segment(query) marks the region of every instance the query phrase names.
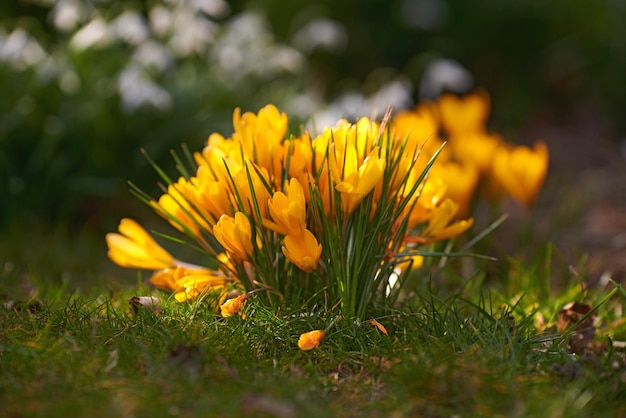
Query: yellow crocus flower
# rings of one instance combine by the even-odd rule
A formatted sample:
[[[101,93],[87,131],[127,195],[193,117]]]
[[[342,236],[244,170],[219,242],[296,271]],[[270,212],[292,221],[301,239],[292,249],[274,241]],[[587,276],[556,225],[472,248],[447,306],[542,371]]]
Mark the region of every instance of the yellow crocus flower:
[[[352,149],[356,151],[356,159],[360,165],[370,153],[377,145],[380,127],[377,123],[370,120],[369,118],[363,117],[354,124],[342,119],[338,121],[334,127],[329,127],[325,128],[322,134],[313,141],[314,148],[321,161],[326,153],[330,144],[334,144],[335,151],[339,157],[344,155],[348,149]]]
[[[213,290],[219,291],[221,293],[225,292],[225,286],[232,281],[223,272],[214,270],[189,270],[188,274],[176,281],[176,284],[180,290],[175,294],[175,299],[179,302],[183,302],[196,299],[201,295]]]
[[[334,143],[330,145],[328,162],[331,174],[336,185],[335,188],[341,195],[341,208],[344,213],[349,214],[355,210],[362,200],[377,184],[382,179],[387,160],[378,156],[378,147],[374,148],[361,164],[358,163],[357,150],[353,147],[348,147],[343,154],[343,159],[338,161],[335,151]]]
[[[460,97],[453,94],[445,94],[440,97],[438,101],[442,124],[445,131],[452,136],[466,133],[483,131],[490,112],[490,102],[489,95],[485,92],[481,90],[477,92]]]
[[[313,153],[310,134],[307,132],[298,137],[285,140],[282,144],[281,149],[281,153],[277,154],[273,157],[278,159],[275,163],[280,162],[282,169],[288,169],[288,177],[302,179],[307,174],[313,172],[312,165],[312,153]],[[279,172],[276,168],[274,172]]]
[[[445,199],[432,213],[428,221],[428,225],[419,237],[410,238],[409,241],[424,245],[458,236],[470,228],[473,223],[473,219],[471,218],[450,224],[458,211],[459,205],[450,199]]]
[[[195,186],[182,176],[177,182],[169,185],[167,189],[167,193],[162,195],[157,202],[152,202],[153,207],[175,227],[183,233],[187,229],[195,236],[200,236],[200,230],[207,230],[209,227],[205,219],[192,205],[195,199],[194,197],[196,193]]]
[[[290,234],[285,236],[283,244],[282,251],[289,261],[305,272],[313,272],[317,267],[319,259],[322,253],[322,245],[318,243],[316,237],[307,228],[298,234]]]
[[[150,283],[155,286],[162,289],[169,290],[177,292],[183,289],[177,285],[177,281],[186,274],[186,270],[183,266],[179,266],[175,268],[168,268],[160,270],[154,272],[150,279]]]
[[[490,171],[495,152],[501,146],[503,142],[501,138],[495,135],[488,135],[484,133],[472,132],[460,135],[450,140],[450,147],[456,160],[467,166],[472,165],[476,167],[480,172],[485,174]]]
[[[496,179],[502,186],[507,193],[527,207],[531,207],[533,204],[545,178],[548,168],[549,152],[546,144],[542,141],[535,143],[533,150],[526,146],[517,146],[512,148],[500,147],[496,152],[494,156],[493,167],[493,173]]]
[[[262,225],[283,235],[287,235],[291,233],[297,234],[302,232],[306,227],[306,204],[304,191],[300,183],[297,179],[293,178],[285,185],[285,193],[281,192],[275,192],[268,202],[269,213],[273,222],[265,218]]]
[[[109,249],[108,256],[113,262],[123,267],[153,270],[157,270],[169,268],[173,268],[177,261],[149,235],[144,228],[135,221],[128,218],[121,219],[118,229],[120,233],[108,233],[105,238]]]
[[[444,199],[447,189],[445,184],[440,177],[429,177],[425,182],[420,185],[418,190],[411,198],[411,202],[406,207],[402,215],[398,219],[399,222],[408,216],[408,231],[422,223],[427,221],[433,211]]]
[[[253,245],[251,225],[249,220],[245,214],[241,212],[236,212],[234,218],[227,215],[222,215],[213,229],[213,233],[215,237],[233,259],[237,263],[250,260],[254,249]]]
[[[256,201],[262,217],[267,217],[267,207],[266,203],[271,195],[265,185],[270,184],[270,180],[268,172],[264,167],[257,167],[250,161],[246,161],[245,167],[235,173],[231,173],[233,178],[233,186],[236,191],[235,195],[238,195],[244,207],[238,209],[254,215],[256,211],[254,202]]]
[[[231,200],[232,196],[228,188],[224,186],[224,182],[215,179],[207,165],[203,165],[198,168],[196,177],[192,177],[190,180],[193,185],[192,194],[189,198],[190,203],[205,217],[214,223],[224,214],[232,214],[233,203]]]
[[[206,166],[210,171],[215,180],[220,181],[227,181],[229,178],[229,171],[231,174],[239,171],[243,165],[243,156],[241,152],[240,144],[230,139],[226,139],[220,134],[215,133],[210,135],[206,146],[201,153],[195,153],[194,158],[198,166]]]
[[[233,124],[235,131],[232,136],[233,141],[241,143],[244,153],[250,158],[260,167],[264,168],[270,172],[273,170],[273,156],[276,148],[279,147],[287,131],[288,123],[288,116],[284,113],[280,113],[275,106],[270,104],[259,110],[258,115],[248,111],[242,115],[238,107],[233,114]],[[281,173],[273,173],[278,176]]]
[[[430,179],[439,178],[445,186],[445,197],[449,198],[459,204],[459,210],[457,216],[462,217],[469,216],[471,201],[479,180],[479,172],[475,166],[461,164],[451,161],[433,165],[430,175]]]
[[[421,158],[427,161],[440,149],[444,142],[438,137],[439,127],[439,122],[434,112],[430,106],[421,105],[412,111],[403,111],[398,113],[393,119],[392,124],[398,144],[402,144],[406,140],[405,153],[409,155],[419,153]],[[447,148],[444,148],[443,152],[439,154],[438,161],[449,159]]]

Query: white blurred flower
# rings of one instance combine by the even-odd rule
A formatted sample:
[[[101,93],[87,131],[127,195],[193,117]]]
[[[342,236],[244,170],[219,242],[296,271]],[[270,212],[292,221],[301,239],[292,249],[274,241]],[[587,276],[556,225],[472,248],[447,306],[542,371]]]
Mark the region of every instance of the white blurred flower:
[[[222,0],[190,0],[191,5],[197,10],[203,12],[209,16],[217,18],[221,18],[226,16],[230,10],[229,4]]]
[[[149,18],[150,26],[153,32],[158,36],[164,36],[168,34],[171,29],[173,19],[171,11],[160,5],[157,5],[150,10],[149,14]]]
[[[29,67],[34,67],[43,62],[48,56],[37,40],[33,38],[24,30],[20,28],[16,28],[12,33],[7,36],[0,34],[0,62],[7,62],[15,68],[19,70],[25,69]]]
[[[203,54],[214,39],[218,26],[201,15],[188,8],[179,8],[174,11],[171,28],[172,32],[169,44],[170,49],[173,54],[178,57],[186,57],[192,54]]]
[[[367,107],[366,98],[359,92],[351,91],[345,93],[336,99],[326,107],[314,112],[307,126],[313,133],[318,134],[322,132],[317,131],[325,126],[334,126],[339,118],[350,119],[368,114],[365,110]]]
[[[314,92],[304,92],[296,95],[287,102],[286,108],[290,110],[290,114],[295,118],[302,120],[306,120],[320,106],[321,98]]]
[[[142,15],[135,11],[129,10],[124,12],[111,22],[110,26],[112,34],[117,37],[132,45],[138,45],[148,38],[150,34],[147,23]]]
[[[403,76],[400,76],[386,84],[385,84],[373,95],[367,100],[367,104],[369,112],[363,114],[369,114],[376,117],[382,117],[390,106],[393,109],[405,109],[411,106],[413,102],[411,95],[413,88],[412,84],[409,79]]]
[[[170,109],[172,100],[170,94],[143,74],[140,69],[131,66],[123,70],[118,79],[118,91],[121,97],[123,109],[128,112],[132,112],[140,108],[148,106],[161,111],[166,111]]]
[[[74,29],[85,17],[84,5],[77,0],[58,0],[52,9],[50,14],[50,18],[56,28],[63,32],[68,32]]]
[[[246,12],[235,17],[225,26],[210,53],[209,60],[216,61],[226,77],[231,81],[235,82],[247,75],[252,74],[262,77],[269,76],[285,72],[296,72],[301,69],[304,61],[302,55],[296,50],[286,45],[276,44],[269,29],[268,24],[264,17],[256,13]]]
[[[347,33],[345,27],[339,22],[328,19],[317,19],[309,22],[299,29],[293,38],[293,44],[298,48],[306,53],[310,53],[317,49],[334,52],[339,52],[345,49],[348,39]]]
[[[284,71],[294,73],[301,69],[303,64],[303,57],[297,50],[285,45],[275,45],[268,49],[268,62],[264,63],[267,64],[265,71],[270,74]]]
[[[70,69],[67,69],[61,73],[58,80],[59,86],[62,92],[67,95],[71,95],[76,93],[80,90],[81,84],[80,79],[76,73],[76,72]]]
[[[330,105],[326,107],[313,112],[310,121],[305,125],[314,133],[318,133],[315,129],[325,126],[334,126],[338,118],[342,118],[352,120],[365,115],[375,119],[381,118],[389,107],[393,109],[403,109],[411,106],[412,102],[411,96],[412,86],[410,81],[406,77],[400,76],[395,79],[381,86],[376,93],[368,97],[357,91],[349,91],[335,99]]]
[[[449,90],[460,93],[468,91],[472,86],[474,81],[472,74],[457,61],[449,59],[438,59],[429,64],[425,70],[420,82],[419,91],[419,96],[423,98],[436,98],[445,90]]]
[[[136,49],[132,57],[132,61],[144,68],[154,68],[161,72],[167,69],[171,64],[173,60],[171,55],[168,50],[159,43],[151,40],[149,40],[140,44]]]
[[[100,47],[108,45],[112,38],[109,27],[105,21],[100,17],[95,17],[85,26],[75,33],[70,42],[71,47],[77,50],[84,50],[95,46]]]

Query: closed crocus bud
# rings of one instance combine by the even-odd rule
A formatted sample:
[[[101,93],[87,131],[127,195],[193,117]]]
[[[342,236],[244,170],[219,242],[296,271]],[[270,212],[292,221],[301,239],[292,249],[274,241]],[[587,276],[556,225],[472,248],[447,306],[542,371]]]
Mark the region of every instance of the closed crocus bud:
[[[546,176],[549,162],[549,152],[547,146],[544,142],[538,141],[532,149],[526,146],[506,147],[500,147],[495,153],[493,165],[493,171],[494,175],[503,188],[508,193],[515,199],[527,207],[532,207],[533,204]]]
[[[305,272],[313,272],[317,267],[319,259],[322,253],[322,246],[315,237],[309,230],[306,229],[299,234],[291,234],[286,236],[284,240],[284,244],[282,248],[283,253],[289,261]]]
[[[215,237],[220,243],[226,251],[236,262],[240,262],[250,260],[253,250],[252,235],[251,224],[247,217],[241,212],[237,212],[234,218],[227,215],[222,215],[217,223],[213,228],[213,232]]]
[[[298,347],[302,350],[306,351],[311,350],[318,347],[320,343],[325,337],[325,332],[321,330],[315,330],[301,334],[298,342]]]
[[[299,233],[305,229],[306,225],[306,202],[303,187],[297,179],[293,178],[285,185],[285,193],[281,192],[275,192],[268,202],[269,212],[273,221],[263,220],[265,226],[283,235],[287,235],[291,233]]]

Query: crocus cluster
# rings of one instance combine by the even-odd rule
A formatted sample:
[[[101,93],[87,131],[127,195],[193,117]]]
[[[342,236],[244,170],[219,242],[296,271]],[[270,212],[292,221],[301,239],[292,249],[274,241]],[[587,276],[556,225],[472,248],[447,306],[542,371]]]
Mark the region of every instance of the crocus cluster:
[[[364,117],[353,123],[343,120],[315,135],[307,130],[297,135],[288,134],[288,117],[271,104],[256,113],[242,113],[237,108],[233,115],[234,132],[228,137],[214,132],[203,149],[189,158],[191,169],[179,164],[181,175],[175,182],[159,170],[167,185],[158,199],[145,198],[155,211],[207,253],[215,269],[180,262],[167,252],[135,221],[123,218],[118,233],[107,234],[110,259],[123,267],[156,270],[150,280],[155,286],[173,291],[178,301],[193,300],[205,295],[215,295],[225,317],[239,312],[245,297],[234,298],[254,291],[270,304],[316,299],[331,306],[339,303],[345,315],[363,318],[370,302],[388,297],[398,286],[398,272],[420,264],[420,251],[439,241],[458,236],[470,228],[469,205],[480,176],[496,178],[498,187],[527,205],[531,204],[544,177],[547,164],[547,150],[541,142],[533,149],[509,146],[484,130],[489,104],[481,94],[460,98],[444,95],[438,103],[418,106],[415,110],[398,113],[393,119],[388,115],[379,123]]]
[[[490,113],[490,98],[485,91],[480,90],[475,93],[460,97],[453,94],[443,94],[437,102],[420,103],[415,109],[398,113],[394,119],[394,125],[400,133],[418,139],[429,136],[422,157],[427,158],[445,141],[447,146],[439,156],[432,170],[431,178],[440,178],[446,187],[445,195],[460,205],[459,213],[466,215],[471,212],[471,204],[481,183],[483,196],[493,201],[507,194],[527,208],[532,206],[547,174],[549,156],[546,144],[541,141],[535,142],[533,148],[523,145],[514,146],[506,142],[498,135],[488,131],[486,124]]]

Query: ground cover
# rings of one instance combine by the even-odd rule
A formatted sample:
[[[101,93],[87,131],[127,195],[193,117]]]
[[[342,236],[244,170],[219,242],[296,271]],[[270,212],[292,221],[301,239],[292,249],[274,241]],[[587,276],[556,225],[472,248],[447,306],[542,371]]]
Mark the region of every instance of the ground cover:
[[[376,318],[382,329],[367,321],[357,323],[342,319],[336,308],[309,315],[305,309],[291,312],[272,311],[250,298],[244,307],[245,317],[222,318],[207,303],[180,304],[170,295],[142,285],[120,291],[93,288],[81,294],[62,285],[38,283],[30,298],[13,299],[18,271],[3,276],[3,306],[0,310],[0,393],[4,416],[273,416],[278,417],[331,416],[549,416],[554,417],[619,416],[626,412],[622,402],[626,394],[623,340],[626,333],[620,311],[625,295],[622,288],[586,289],[574,283],[569,291],[542,297],[538,277],[545,273],[545,259],[537,259],[534,266],[521,269],[512,262],[506,281],[527,282],[525,296],[506,300],[507,289],[488,289],[478,275],[461,288],[454,290],[433,276],[404,307],[371,310],[368,318]],[[297,348],[298,335],[312,329],[326,329],[327,335],[318,348],[307,352]],[[161,305],[157,310],[130,301],[135,296],[157,296]],[[581,306],[562,309],[573,300]],[[593,309],[585,319],[585,307]]]

